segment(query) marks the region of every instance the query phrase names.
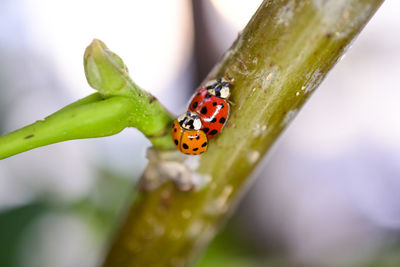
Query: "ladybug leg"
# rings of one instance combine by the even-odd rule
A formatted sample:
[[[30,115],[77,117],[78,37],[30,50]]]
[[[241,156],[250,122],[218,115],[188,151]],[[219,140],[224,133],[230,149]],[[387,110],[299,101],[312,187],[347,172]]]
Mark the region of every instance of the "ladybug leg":
[[[228,121],[229,125],[229,127],[235,128],[236,126],[237,125],[233,123]]]
[[[234,107],[235,107],[240,110],[241,106],[240,108],[240,105],[236,104],[238,103],[233,102],[230,100],[226,100],[228,103]]]
[[[228,81],[229,81],[230,86],[231,85],[235,85],[235,79],[231,77],[230,76],[229,74],[225,73],[223,77]]]

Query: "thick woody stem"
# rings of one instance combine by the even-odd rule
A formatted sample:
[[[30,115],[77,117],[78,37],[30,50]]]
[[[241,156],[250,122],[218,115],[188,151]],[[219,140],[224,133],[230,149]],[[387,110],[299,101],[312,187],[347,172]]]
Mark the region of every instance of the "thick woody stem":
[[[121,266],[185,266],[201,253],[231,212],[249,184],[252,172],[282,131],[296,115],[304,103],[345,51],[351,42],[362,29],[384,0],[344,0],[332,1],[316,0],[312,1],[275,0],[263,2],[249,23],[219,64],[213,69],[208,78],[213,78],[227,74],[236,80],[231,99],[236,105],[232,106],[229,121],[221,133],[210,142],[208,151],[201,156],[190,159],[194,178],[202,180],[205,184],[202,188],[189,192],[181,192],[172,185],[167,184],[153,191],[141,193],[130,210],[118,232],[104,263],[104,267]]]

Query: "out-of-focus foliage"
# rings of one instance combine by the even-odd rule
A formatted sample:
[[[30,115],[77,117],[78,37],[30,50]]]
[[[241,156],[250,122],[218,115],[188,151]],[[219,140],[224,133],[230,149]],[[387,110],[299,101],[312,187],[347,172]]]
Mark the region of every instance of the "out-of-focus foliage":
[[[195,266],[198,267],[218,267],[222,266],[237,267],[249,267],[278,266],[284,266],[284,260],[278,258],[279,256],[272,253],[269,255],[265,255],[250,243],[243,240],[240,237],[237,233],[237,228],[232,224],[228,224],[217,236],[208,248],[203,256]]]
[[[35,255],[36,261],[29,266],[53,267],[50,265],[46,265],[47,261],[42,253],[43,246],[57,246],[65,241],[57,239],[63,235],[52,237],[53,243],[49,244],[37,242],[29,238],[42,234],[41,232],[36,232],[38,229],[36,223],[47,216],[51,215],[64,216],[72,216],[88,227],[91,231],[87,233],[86,239],[88,238],[98,243],[96,251],[106,246],[118,222],[119,217],[127,201],[134,196],[128,195],[132,186],[128,179],[106,169],[98,169],[99,175],[99,179],[92,193],[86,197],[74,202],[64,202],[54,196],[48,195],[43,195],[28,204],[4,210],[0,214],[0,266],[5,267],[15,267],[26,266],[26,262],[21,258],[27,254],[24,250],[29,249],[31,254]],[[94,256],[99,257],[98,252]],[[87,266],[83,262],[81,266]],[[44,265],[34,265],[35,263]],[[98,259],[90,259],[94,261]],[[75,244],[79,247],[80,244]]]
[[[19,249],[27,230],[32,222],[44,213],[47,209],[45,205],[41,203],[33,202],[26,205],[11,209],[7,210],[3,210],[0,214],[0,266],[9,267],[17,267],[19,262],[18,261],[20,251]]]

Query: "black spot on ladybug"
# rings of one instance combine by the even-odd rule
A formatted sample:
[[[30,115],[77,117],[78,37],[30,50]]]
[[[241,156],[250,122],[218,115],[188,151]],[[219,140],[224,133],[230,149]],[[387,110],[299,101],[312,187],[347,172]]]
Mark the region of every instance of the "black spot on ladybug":
[[[205,142],[200,146],[204,147],[207,146],[207,142]]]
[[[201,114],[206,114],[207,112],[207,108],[206,107],[202,107],[202,109],[200,111]]]
[[[217,119],[215,118],[214,117],[211,121],[211,123],[215,123]]]
[[[178,140],[176,138],[174,141],[175,145],[178,145]]]
[[[224,108],[224,104],[220,104],[221,109]]]
[[[188,149],[189,148],[187,144],[186,143],[182,143],[184,144],[182,145],[184,149]]]
[[[211,97],[212,95],[209,93],[207,93],[205,97],[207,99]]]
[[[217,102],[213,102],[212,105],[215,106],[217,105]]]
[[[194,148],[193,151],[197,151],[198,149],[199,148]]]
[[[200,96],[202,94],[199,92],[198,91],[197,96]]]
[[[177,132],[177,130],[178,129],[174,128],[174,132]]]
[[[226,120],[224,117],[222,117],[219,119],[219,123],[224,124]]]
[[[203,130],[206,134],[209,130],[209,128],[204,128]]]
[[[192,105],[193,110],[194,109],[198,106],[198,102],[194,102]]]
[[[218,133],[218,131],[214,129],[210,131],[209,135],[216,135],[214,134]]]
[[[200,138],[199,134],[198,136],[197,134],[196,139],[199,140]]]

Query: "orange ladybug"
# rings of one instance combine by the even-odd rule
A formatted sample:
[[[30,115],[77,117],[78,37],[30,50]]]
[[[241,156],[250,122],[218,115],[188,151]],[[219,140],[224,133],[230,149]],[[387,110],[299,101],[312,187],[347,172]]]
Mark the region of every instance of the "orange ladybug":
[[[189,111],[179,116],[174,122],[172,130],[172,135],[175,146],[184,154],[197,155],[207,151],[208,141],[206,134],[201,129],[202,125],[200,117],[195,113]]]

